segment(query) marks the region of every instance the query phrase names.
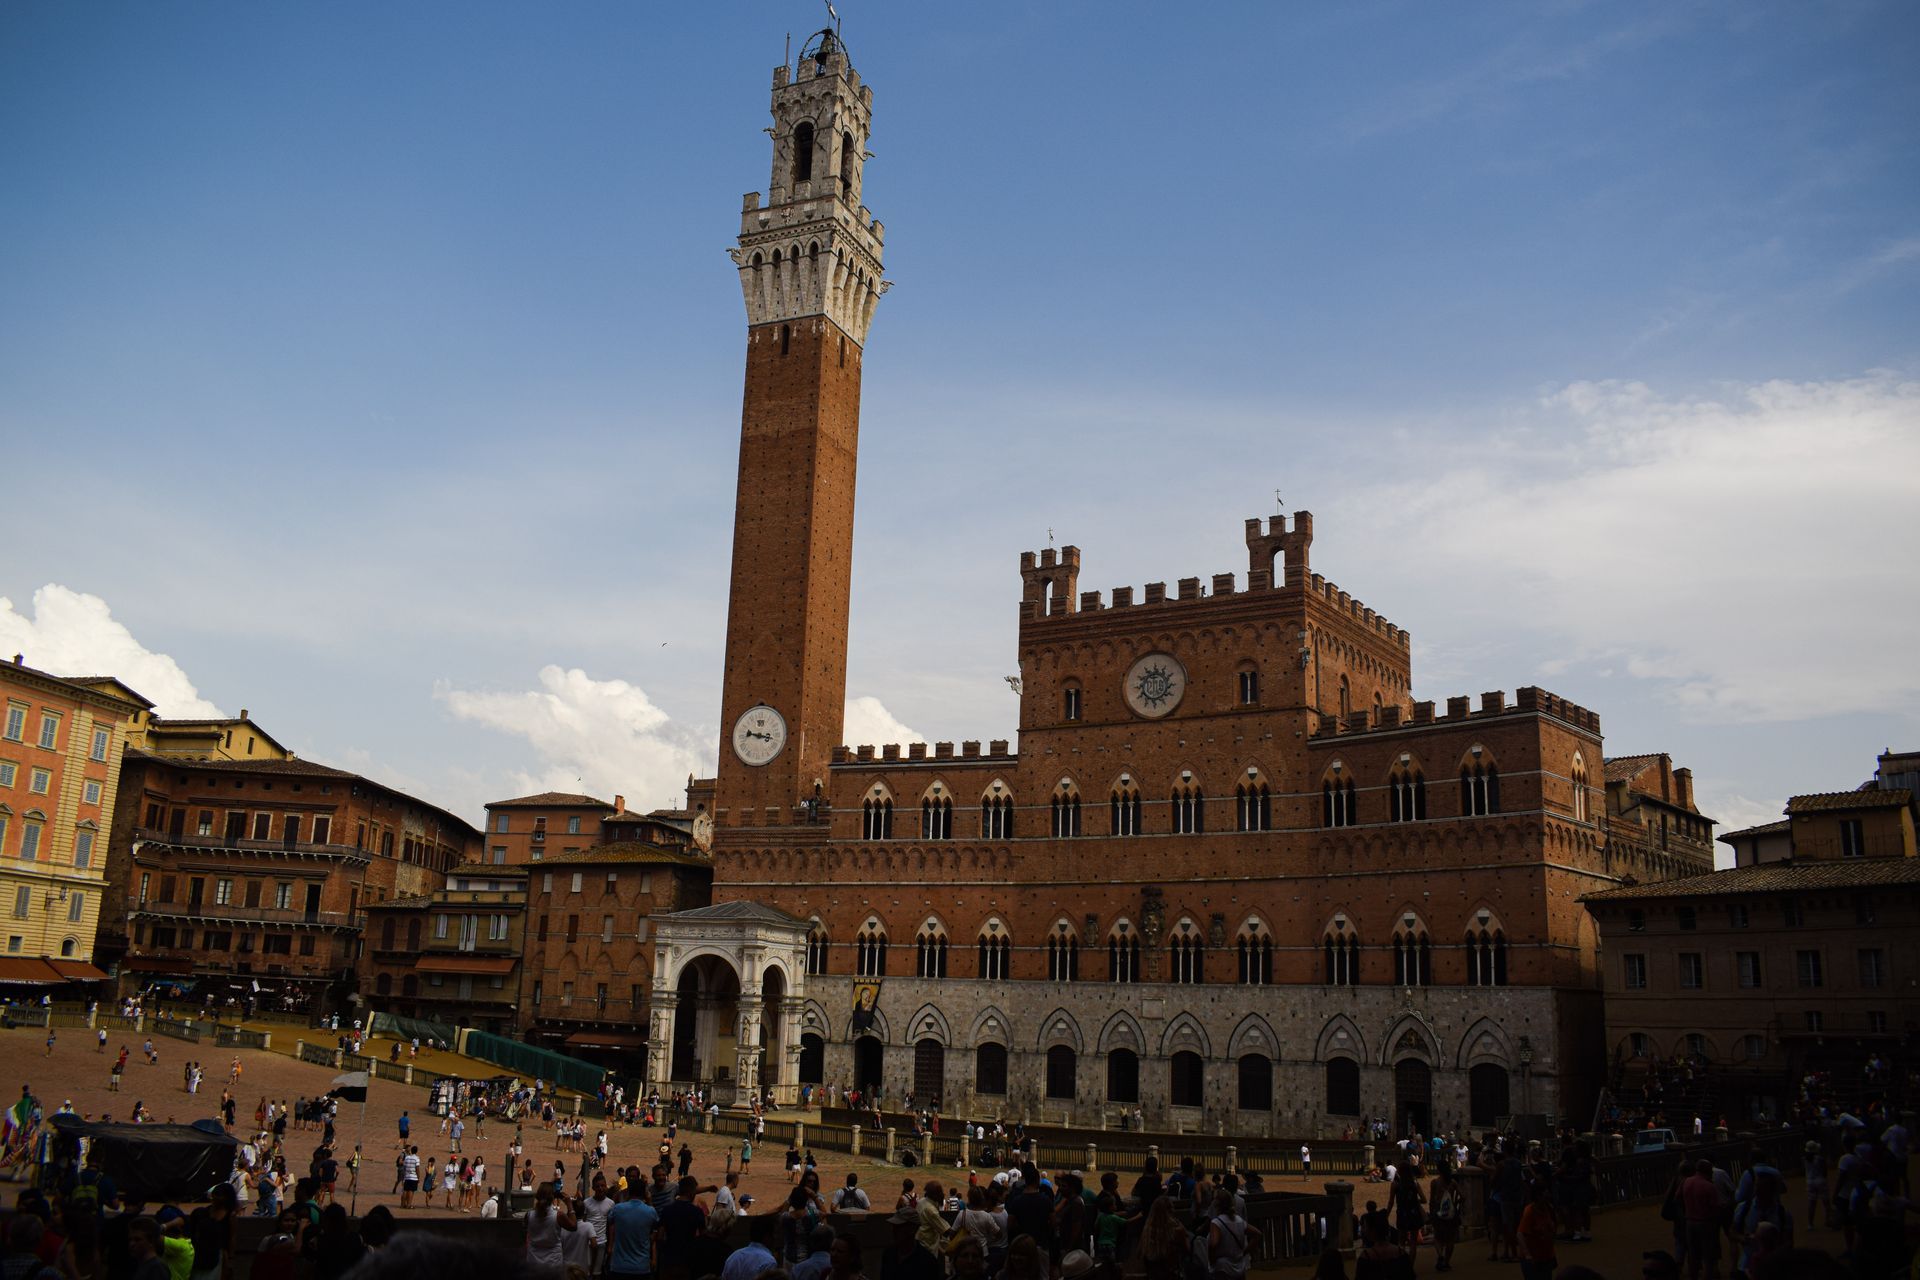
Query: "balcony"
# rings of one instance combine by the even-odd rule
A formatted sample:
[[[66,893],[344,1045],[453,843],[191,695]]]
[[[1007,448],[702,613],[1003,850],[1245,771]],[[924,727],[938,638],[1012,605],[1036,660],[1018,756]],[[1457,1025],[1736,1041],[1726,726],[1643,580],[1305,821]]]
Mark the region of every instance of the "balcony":
[[[264,926],[302,926],[358,932],[362,926],[359,917],[340,912],[309,911],[293,907],[248,906],[230,903],[222,904],[205,901],[197,903],[170,903],[147,900],[130,904],[128,913],[130,918],[189,924],[208,922],[213,923]]]
[[[373,856],[371,851],[346,845],[277,839],[260,840],[230,837],[217,834],[203,835],[187,833],[175,834],[157,828],[137,828],[134,833],[135,846],[143,843],[218,853],[257,855],[293,855],[306,857],[333,858],[351,862],[369,862]]]

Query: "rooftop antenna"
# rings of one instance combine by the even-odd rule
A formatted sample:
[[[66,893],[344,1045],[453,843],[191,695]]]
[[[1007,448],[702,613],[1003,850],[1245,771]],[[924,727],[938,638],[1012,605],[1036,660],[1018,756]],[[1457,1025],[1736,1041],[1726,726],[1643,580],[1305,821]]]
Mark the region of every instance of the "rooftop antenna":
[[[840,34],[841,19],[831,0],[827,0],[826,6],[830,19],[833,24],[836,36]]]
[[[793,61],[791,55],[791,32],[787,32],[785,39],[785,65],[791,68]]]
[[[1053,546],[1055,537],[1053,528],[1050,526],[1047,531],[1049,547]]]
[[[1285,508],[1280,489],[1275,488],[1275,492],[1276,510],[1284,514]]]

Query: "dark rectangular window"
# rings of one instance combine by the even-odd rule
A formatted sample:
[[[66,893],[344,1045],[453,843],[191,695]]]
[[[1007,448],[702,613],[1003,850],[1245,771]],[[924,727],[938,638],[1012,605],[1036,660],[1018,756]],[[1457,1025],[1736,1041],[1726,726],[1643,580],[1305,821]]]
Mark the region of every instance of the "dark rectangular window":
[[[1858,956],[1859,985],[1863,988],[1876,989],[1883,987],[1886,983],[1886,967],[1884,951],[1878,948],[1860,949]]]
[[[579,918],[577,914],[570,914],[567,918],[566,941],[571,944],[577,940]]]
[[[1680,953],[1678,957],[1678,971],[1679,985],[1682,989],[1697,990],[1704,986],[1704,967],[1701,953]]]
[[[1645,954],[1628,954],[1623,957],[1624,963],[1624,987],[1630,990],[1644,990],[1647,986],[1647,966]]]
[[[1679,929],[1683,931],[1692,931],[1697,929],[1697,912],[1695,908],[1690,906],[1682,906],[1676,909],[1676,922]]]
[[[1064,690],[1063,699],[1063,719],[1067,721],[1078,721],[1081,717],[1081,690],[1075,686],[1070,686]]]
[[[1782,905],[1783,924],[1787,927],[1794,928],[1800,927],[1804,922],[1804,917],[1801,905],[1797,900],[1787,899]]]
[[[1762,985],[1762,973],[1760,952],[1754,951],[1741,951],[1736,953],[1736,966],[1738,985],[1746,989],[1756,989]]]
[[[254,822],[253,839],[264,841],[270,839],[271,814],[262,813],[254,815]]]
[[[1795,952],[1796,958],[1796,972],[1798,985],[1804,988],[1818,988],[1823,986],[1822,958],[1821,953],[1815,950],[1800,950]]]
[[[1255,671],[1244,671],[1239,673],[1239,700],[1242,705],[1254,705],[1259,703],[1259,673]]]
[[[1861,819],[1844,819],[1839,822],[1841,853],[1843,857],[1860,857],[1865,855],[1863,824]]]

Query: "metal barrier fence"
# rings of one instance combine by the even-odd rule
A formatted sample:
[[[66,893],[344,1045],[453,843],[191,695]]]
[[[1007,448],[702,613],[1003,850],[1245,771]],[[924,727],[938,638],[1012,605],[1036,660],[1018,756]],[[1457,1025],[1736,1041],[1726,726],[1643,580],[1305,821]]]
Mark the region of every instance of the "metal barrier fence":
[[[269,1043],[269,1033],[253,1032],[234,1027],[221,1026],[216,1029],[215,1039],[217,1045],[228,1047],[253,1048],[266,1048]]]
[[[301,1042],[297,1049],[297,1055],[301,1060],[328,1066],[334,1065],[336,1055],[339,1051],[323,1045]]]
[[[1651,1154],[1614,1157],[1594,1160],[1595,1205],[1621,1204],[1663,1199],[1670,1183],[1680,1165],[1706,1158],[1738,1179],[1752,1162],[1751,1155],[1757,1150],[1762,1160],[1786,1171],[1796,1167],[1808,1135],[1802,1130],[1780,1130],[1722,1143],[1692,1145]]]
[[[176,1020],[157,1020],[149,1025],[148,1030],[159,1035],[198,1044],[203,1040],[203,1031],[197,1026]]]
[[[102,1012],[95,1015],[95,1027],[103,1029],[125,1031],[136,1031],[140,1029],[140,1018]]]
[[[48,1026],[49,1012],[44,1006],[9,1006],[0,1017],[6,1026],[44,1027]]]

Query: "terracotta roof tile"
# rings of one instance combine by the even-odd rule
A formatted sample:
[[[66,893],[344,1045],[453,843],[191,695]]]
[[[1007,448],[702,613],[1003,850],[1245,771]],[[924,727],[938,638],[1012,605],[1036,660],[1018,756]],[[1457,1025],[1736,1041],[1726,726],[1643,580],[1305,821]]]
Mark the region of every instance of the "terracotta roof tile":
[[[1721,841],[1730,842],[1737,838],[1754,837],[1787,833],[1792,827],[1789,819],[1782,819],[1777,821],[1759,825],[1750,828],[1724,833],[1717,838]]]
[[[1630,780],[1636,775],[1651,765],[1658,763],[1661,757],[1659,753],[1644,754],[1605,758],[1604,763],[1604,777],[1607,782]]]
[[[1804,891],[1920,884],[1920,858],[1893,857],[1768,863],[1670,880],[1648,883],[1585,895],[1581,902],[1606,904],[1625,901],[1713,897],[1731,894]]]
[[[552,855],[528,865],[530,869],[552,865],[669,863],[688,866],[711,867],[711,861],[694,853],[638,841],[618,841],[586,847],[576,852]]]
[[[595,807],[612,810],[613,806],[606,801],[584,794],[552,792],[545,792],[532,795],[487,803],[486,808],[491,809],[518,807]]]
[[[1852,791],[1814,794],[1790,797],[1786,812],[1793,814],[1820,811],[1904,806],[1913,803],[1913,794],[1907,789],[1865,789]]]

